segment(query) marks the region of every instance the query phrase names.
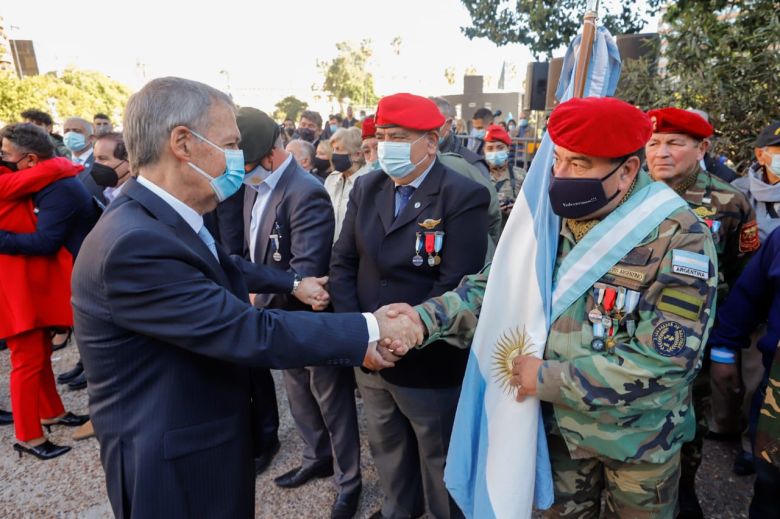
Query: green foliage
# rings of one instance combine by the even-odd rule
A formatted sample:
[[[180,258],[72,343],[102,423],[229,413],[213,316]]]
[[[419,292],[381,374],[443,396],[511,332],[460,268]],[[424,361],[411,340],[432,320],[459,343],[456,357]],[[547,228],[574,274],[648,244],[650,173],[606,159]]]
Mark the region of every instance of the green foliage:
[[[581,30],[583,17],[588,0],[517,0],[513,3],[502,0],[461,0],[468,10],[472,20],[472,26],[461,28],[465,35],[470,38],[486,38],[500,46],[517,43],[527,46],[535,57],[545,56],[549,59],[556,49],[568,45]],[[624,0],[618,4],[620,9],[618,13],[605,12],[603,8],[599,11],[600,18],[599,23],[609,29],[612,34],[637,33],[643,29],[649,17],[657,12],[661,0]],[[608,7],[616,7],[613,2]]]
[[[628,61],[625,65],[617,95],[646,109],[663,106],[691,107],[706,111],[719,134],[714,143],[715,153],[723,153],[735,163],[738,172],[743,170],[753,158],[753,142],[758,132],[773,120],[780,119],[780,104],[776,101],[780,90],[780,3],[776,0],[700,0],[679,2],[671,6],[664,19],[669,26],[664,53],[667,64],[662,76],[653,73],[646,63]]]
[[[298,121],[298,115],[308,108],[308,104],[292,95],[286,97],[275,104],[276,109],[274,113],[274,119],[280,122],[284,121],[286,119],[290,119],[294,121]]]
[[[317,62],[324,76],[323,90],[329,93],[339,104],[343,110],[345,102],[357,103],[363,106],[375,105],[378,100],[374,90],[374,83],[372,74],[366,70],[366,65],[372,54],[371,45],[371,40],[363,40],[358,47],[348,42],[341,42],[336,44],[338,51],[337,57],[328,62]]]
[[[95,113],[102,112],[111,116],[117,110],[121,113],[131,93],[127,87],[98,72],[67,69],[59,78],[53,74],[30,76],[20,79],[11,71],[0,72],[0,120],[7,123],[19,121],[21,112],[27,109],[33,108],[50,112],[49,99],[56,99],[56,109],[60,119],[72,116],[82,117],[90,121]]]

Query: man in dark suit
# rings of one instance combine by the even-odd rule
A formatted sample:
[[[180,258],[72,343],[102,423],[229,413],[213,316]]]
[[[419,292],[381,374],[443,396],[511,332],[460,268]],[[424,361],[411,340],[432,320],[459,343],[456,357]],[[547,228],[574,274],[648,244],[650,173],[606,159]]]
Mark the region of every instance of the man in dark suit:
[[[333,249],[329,286],[335,311],[372,311],[397,299],[413,304],[456,287],[462,276],[479,271],[485,259],[489,190],[449,169],[437,160],[438,132],[445,120],[432,100],[407,94],[384,97],[379,103],[376,118],[379,163],[383,169],[360,177],[353,187],[342,232]],[[423,515],[439,518],[458,517],[460,513],[443,484],[443,468],[468,353],[441,342],[430,347],[410,352],[392,369],[377,374],[355,369],[356,380],[365,405],[369,441],[384,495],[383,507],[371,517],[411,518]]]
[[[84,170],[79,174],[78,178],[84,185],[89,193],[104,206],[108,204],[104,196],[103,192],[104,188],[96,183],[91,174],[92,167],[95,159],[93,150],[94,136],[93,125],[88,121],[84,119],[76,117],[67,118],[63,126],[64,136],[64,143],[70,152],[73,162],[83,166]]]
[[[178,78],[155,79],[131,97],[125,112],[124,133],[133,171],[138,174],[109,207],[85,241],[74,268],[72,298],[77,339],[89,384],[91,416],[100,446],[110,503],[116,517],[253,517],[254,481],[251,453],[249,365],[286,368],[304,365],[366,365],[374,369],[385,367],[398,358],[371,341],[402,334],[391,320],[368,314],[332,315],[255,309],[248,304],[247,281],[258,284],[245,262],[245,276],[204,227],[202,216],[235,191],[243,179],[243,158],[237,146],[240,137],[230,98],[205,84]],[[260,270],[266,286],[280,283],[269,269]],[[423,338],[405,336],[407,345]]]
[[[297,276],[325,276],[328,272],[335,224],[333,208],[327,191],[313,176],[300,167],[292,154],[284,150],[279,128],[269,116],[257,109],[244,107],[238,111],[237,123],[242,136],[241,147],[244,152],[247,168],[255,166],[245,179],[244,227],[246,234],[247,255],[254,263],[293,273]],[[334,474],[339,491],[332,509],[331,518],[351,518],[356,511],[361,490],[360,447],[351,369],[339,366],[314,366],[284,370],[283,376],[291,412],[304,445],[301,465],[274,479],[276,484],[285,488],[299,487],[315,477],[326,477]],[[253,299],[256,308],[276,308],[288,310],[304,310],[303,305],[288,295],[259,294]],[[261,402],[269,393],[266,389],[270,376],[267,369],[254,369],[252,375],[255,402]],[[261,423],[267,417],[267,410],[256,405],[256,422]],[[327,342],[320,342],[327,349]]]

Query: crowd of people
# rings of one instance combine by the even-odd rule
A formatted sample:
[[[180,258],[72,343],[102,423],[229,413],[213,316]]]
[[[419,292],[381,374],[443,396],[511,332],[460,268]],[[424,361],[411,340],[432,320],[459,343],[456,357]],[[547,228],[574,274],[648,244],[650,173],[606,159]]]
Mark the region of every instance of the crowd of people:
[[[310,109],[280,123],[258,108],[236,107],[227,95],[201,83],[178,78],[154,79],[129,99],[120,133],[105,114],[65,119],[59,136],[48,113],[29,109],[3,130],[0,175],[0,333],[11,355],[10,411],[0,411],[0,424],[15,426],[15,452],[47,461],[72,449],[48,440],[43,428],[74,427],[76,439],[98,437],[110,503],[116,517],[250,517],[254,510],[255,475],[265,472],[279,449],[279,412],[271,369],[280,369],[291,413],[303,445],[299,466],[273,479],[280,488],[299,488],[315,478],[332,477],[336,490],[330,517],[353,518],[362,492],[357,398],[362,398],[368,441],[384,499],[371,518],[463,517],[444,483],[444,469],[470,349],[499,240],[522,193],[528,162],[517,162],[518,142],[535,132],[525,115],[505,121],[486,108],[476,109],[466,132],[448,100],[399,93],[381,98],[374,113],[323,116]],[[714,130],[705,112],[672,106],[644,112],[613,98],[585,98],[563,102],[551,112],[546,129],[555,149],[548,200],[561,223],[554,277],[576,258],[622,243],[628,252],[594,267],[566,308],[551,322],[544,357],[512,356],[510,383],[519,398],[540,398],[555,487],[555,500],[548,517],[666,517],[704,517],[694,487],[704,439],[743,442],[733,472],[756,475],[750,518],[780,518],[780,352],[780,121],[756,130],[755,160],[741,176],[709,153]],[[50,353],[68,344],[74,332],[81,358],[76,366],[54,378]],[[65,411],[56,384],[89,392],[90,416]]]

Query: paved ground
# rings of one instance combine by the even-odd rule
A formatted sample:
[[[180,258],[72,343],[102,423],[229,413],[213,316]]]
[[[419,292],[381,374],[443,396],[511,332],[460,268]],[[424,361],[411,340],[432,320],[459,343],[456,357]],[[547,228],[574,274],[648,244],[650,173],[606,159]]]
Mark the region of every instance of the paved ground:
[[[105,493],[103,474],[99,461],[99,447],[95,439],[73,443],[69,428],[55,427],[50,437],[55,443],[73,445],[73,451],[59,458],[48,461],[39,461],[29,456],[19,459],[13,449],[13,427],[1,427],[0,432],[0,518],[95,518],[112,517]],[[257,481],[256,516],[260,518],[313,518],[328,517],[335,490],[330,480],[319,480],[295,491],[279,489],[272,482],[272,478],[297,465],[300,443],[291,420],[285,398],[282,391],[280,397],[281,423],[280,436],[282,448],[269,469]],[[730,470],[735,451],[733,445],[706,442],[704,465],[699,473],[698,489],[707,518],[747,518],[747,506],[752,493],[752,477],[735,477]],[[365,422],[361,419],[364,488],[358,518],[368,517],[380,505],[380,490],[365,438]],[[0,408],[9,409],[8,378],[10,368],[7,350],[0,353]],[[79,413],[87,413],[87,391],[71,392],[63,388],[61,392],[66,409]],[[54,372],[59,373],[71,368],[77,357],[76,348],[72,345],[55,353],[53,358]]]

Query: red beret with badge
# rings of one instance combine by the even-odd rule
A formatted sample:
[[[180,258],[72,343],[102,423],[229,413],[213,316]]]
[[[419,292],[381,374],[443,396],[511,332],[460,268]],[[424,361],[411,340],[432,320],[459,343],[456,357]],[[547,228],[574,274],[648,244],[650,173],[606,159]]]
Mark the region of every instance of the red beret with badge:
[[[374,115],[370,115],[365,117],[362,123],[361,131],[363,140],[375,137],[376,132],[376,128]]]
[[[639,109],[623,101],[609,97],[589,97],[571,99],[560,104],[553,110],[549,118],[547,128],[550,137],[554,144],[570,151],[595,157],[610,158],[624,157],[644,147],[652,134],[652,128],[649,117]]]
[[[484,140],[487,142],[503,142],[508,145],[511,145],[511,139],[507,131],[500,125],[492,124],[487,127],[485,136]]]
[[[712,136],[714,131],[712,125],[701,116],[690,111],[672,107],[650,110],[648,113],[652,123],[654,133],[671,134],[685,134],[698,139],[704,139]]]
[[[394,126],[420,131],[438,130],[444,124],[445,119],[434,102],[427,98],[407,93],[399,93],[384,97],[379,101],[375,121],[376,126],[380,128]]]

